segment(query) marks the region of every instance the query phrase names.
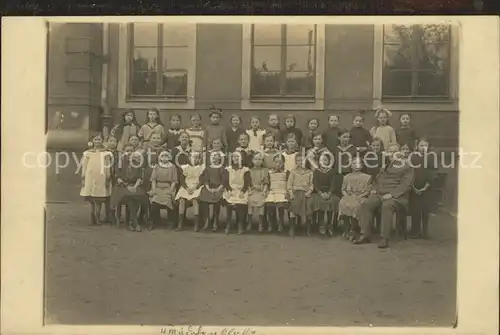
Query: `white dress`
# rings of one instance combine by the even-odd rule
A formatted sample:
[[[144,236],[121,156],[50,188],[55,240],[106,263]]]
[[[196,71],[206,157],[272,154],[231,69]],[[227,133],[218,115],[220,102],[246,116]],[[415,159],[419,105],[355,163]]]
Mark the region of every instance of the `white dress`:
[[[287,171],[283,170],[284,171],[279,171],[271,170],[269,173],[270,185],[269,192],[265,201],[269,203],[283,203],[287,202]]]
[[[231,167],[227,167],[226,169],[228,172],[229,185],[231,188],[231,190],[225,190],[222,198],[231,204],[242,204],[246,205],[248,202],[248,191],[244,193],[242,197],[240,197],[240,192],[244,185],[244,179],[245,173],[249,171],[248,167],[244,167],[240,169],[234,169]]]
[[[113,159],[113,155],[110,151],[90,149],[83,153],[82,162],[82,175],[84,179],[84,184],[81,189],[80,195],[86,197],[109,197],[111,194],[111,183],[108,187],[107,179],[110,178],[111,168]]]
[[[265,130],[260,129],[255,132],[251,129],[245,131],[248,134],[249,138],[249,142],[248,149],[255,152],[258,152],[263,150],[264,135],[267,134]]]
[[[284,167],[286,171],[291,171],[295,169],[296,167],[296,158],[297,152],[289,154],[285,152],[283,153],[284,161]]]
[[[185,179],[185,183],[188,188],[194,188],[200,184],[200,177],[206,167],[203,165],[194,165],[196,166],[188,165],[182,165],[181,169]],[[198,198],[200,194],[203,184],[191,194],[188,193],[187,189],[181,186],[174,200],[184,199],[188,200],[192,200]]]

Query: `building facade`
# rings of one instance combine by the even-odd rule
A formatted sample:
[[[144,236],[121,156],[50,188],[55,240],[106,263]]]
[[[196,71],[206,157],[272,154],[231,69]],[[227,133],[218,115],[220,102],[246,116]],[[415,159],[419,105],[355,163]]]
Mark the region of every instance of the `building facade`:
[[[205,120],[212,105],[222,108],[226,123],[230,114],[239,114],[245,123],[256,114],[265,124],[270,113],[281,115],[295,114],[299,126],[305,127],[308,118],[317,117],[324,127],[329,114],[339,114],[342,126],[349,127],[354,112],[361,110],[370,111],[366,116],[366,128],[374,124],[373,110],[382,106],[394,111],[392,123],[397,125],[400,113],[410,113],[414,126],[431,139],[435,147],[447,150],[458,147],[458,27],[442,25],[397,26],[320,24],[316,25],[207,24],[125,23],[69,23],[51,25],[49,31],[48,66],[48,101],[47,116],[48,148],[83,149],[91,134],[115,123],[125,109],[135,110],[139,122],[144,122],[148,108],[156,107],[162,111],[162,120],[166,125],[174,112],[182,116],[184,126],[188,126],[190,115],[200,113]]]

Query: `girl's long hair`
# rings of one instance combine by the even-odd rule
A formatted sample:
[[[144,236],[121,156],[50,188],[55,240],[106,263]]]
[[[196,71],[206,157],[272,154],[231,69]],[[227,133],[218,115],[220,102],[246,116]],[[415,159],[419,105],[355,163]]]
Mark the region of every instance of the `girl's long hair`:
[[[147,119],[146,123],[149,122],[149,112],[152,112],[156,113],[156,118],[155,122],[156,122],[161,125],[163,125],[163,124],[160,117],[160,110],[156,108],[152,108],[148,110],[147,115]]]
[[[128,114],[132,114],[133,118],[131,122],[131,124],[137,125],[136,126],[138,131],[141,127],[136,118],[135,112],[130,109],[126,109],[122,114],[117,128],[116,128],[114,136],[119,140],[122,136],[124,127],[127,125],[125,121],[125,116]]]

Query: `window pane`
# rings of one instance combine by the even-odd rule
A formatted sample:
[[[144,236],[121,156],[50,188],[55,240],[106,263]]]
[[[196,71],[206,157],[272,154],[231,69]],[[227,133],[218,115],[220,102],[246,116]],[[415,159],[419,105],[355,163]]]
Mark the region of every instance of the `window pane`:
[[[287,95],[301,95],[314,96],[315,92],[315,77],[312,73],[302,72],[287,72],[286,81],[286,91]]]
[[[134,39],[134,46],[158,46],[158,23],[133,23]]]
[[[383,74],[383,96],[411,96],[411,76],[412,76],[410,71],[389,71],[385,70]]]
[[[157,67],[157,48],[134,48],[133,62],[132,66],[134,71],[156,71]]]
[[[188,48],[177,48],[163,48],[163,70],[188,70],[189,60],[189,52],[190,52]]]
[[[253,45],[281,45],[281,25],[277,24],[272,25],[264,24],[253,24]]]
[[[448,66],[449,56],[449,44],[422,44],[419,49],[420,50],[419,57],[419,69],[431,69],[436,70],[445,71]]]
[[[412,50],[410,46],[404,45],[385,45],[384,48],[384,67],[391,69],[408,69],[412,67],[411,62],[411,52]]]
[[[286,27],[287,32],[287,36],[286,45],[315,45],[315,25],[287,25]]]
[[[175,47],[184,46],[188,47],[188,41],[190,41],[195,33],[195,31],[190,24],[163,24],[163,46],[177,46]]]
[[[162,90],[164,95],[175,96],[183,96],[183,97],[187,96],[187,72],[174,71],[170,71],[163,74],[162,78],[163,82],[163,86]]]
[[[260,72],[255,69],[252,73],[251,85],[251,95],[253,96],[280,95],[280,78],[281,76],[279,72]]]
[[[287,46],[286,49],[286,63],[287,61],[286,69],[288,72],[297,71],[304,71],[314,73],[315,57],[315,51],[314,46]]]
[[[281,47],[273,46],[261,47],[263,46],[255,46],[253,56],[253,64],[254,68],[263,72],[272,71],[281,71]]]
[[[157,72],[136,72],[132,73],[133,79],[132,77],[131,94],[134,95],[156,95],[156,86],[157,76],[156,78]]]
[[[418,89],[418,95],[431,96],[435,95],[442,96],[448,96],[448,73],[441,71],[439,72],[420,72],[418,75],[419,82]]]
[[[410,25],[384,25],[384,44],[407,44],[411,43],[412,34],[414,27]]]

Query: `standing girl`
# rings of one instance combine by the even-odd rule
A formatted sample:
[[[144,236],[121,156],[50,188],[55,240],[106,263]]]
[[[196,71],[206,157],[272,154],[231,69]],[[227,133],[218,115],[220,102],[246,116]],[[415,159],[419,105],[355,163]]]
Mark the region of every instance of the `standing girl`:
[[[220,121],[222,116],[222,112],[219,108],[212,107],[211,111],[209,114],[211,124],[207,125],[205,130],[204,137],[205,135],[204,143],[207,149],[212,149],[211,146],[213,140],[218,139],[222,142],[222,147],[227,150],[227,141],[226,130],[224,126],[220,125]]]
[[[171,150],[178,145],[179,145],[179,136],[181,131],[180,127],[181,121],[181,116],[178,114],[173,114],[170,120],[170,127],[166,132],[166,146],[168,150]]]
[[[355,234],[358,226],[359,209],[362,203],[370,193],[371,189],[371,183],[372,177],[369,175],[362,172],[362,167],[363,167],[361,159],[354,159],[352,163],[352,172],[344,177],[342,188],[342,193],[343,197],[340,199],[339,206],[339,213],[343,219],[344,231],[344,236],[352,241],[356,238]]]
[[[429,142],[425,139],[420,139],[417,143],[417,152],[411,156],[411,162],[414,169],[414,180],[410,194],[409,204],[411,216],[411,238],[428,238],[428,223],[433,199],[432,192],[432,185],[434,181],[436,168],[431,155],[429,155]]]
[[[306,158],[299,154],[296,157],[296,168],[290,171],[289,177],[287,183],[287,189],[290,200],[289,210],[290,214],[290,236],[295,237],[295,225],[298,216],[306,226],[305,234],[310,237],[310,232],[312,209],[312,201],[311,196],[314,188],[312,171],[304,167],[304,158]]]
[[[350,131],[351,142],[355,147],[357,151],[360,155],[361,158],[368,151],[372,138],[368,130],[363,127],[364,117],[361,115],[355,115],[353,119],[353,126]]]
[[[138,137],[142,140],[144,150],[148,147],[150,141],[153,134],[158,134],[161,140],[161,144],[163,144],[165,140],[166,136],[165,134],[165,130],[160,118],[160,111],[156,108],[152,108],[154,109],[149,110],[147,114],[148,121],[141,127],[138,133]]]
[[[319,120],[316,118],[310,118],[308,122],[308,130],[304,137],[303,145],[306,149],[307,150],[312,148],[313,146],[313,138],[318,132],[319,124]]]
[[[239,152],[231,153],[230,160],[231,165],[225,169],[227,170],[225,184],[225,191],[223,197],[227,204],[227,219],[225,233],[229,234],[232,224],[232,216],[233,210],[236,214],[236,218],[238,226],[238,233],[240,236],[243,232],[244,224],[246,220],[248,200],[248,190],[251,184],[251,179],[249,169],[248,167],[242,166],[242,157]]]
[[[91,204],[90,225],[101,225],[100,215],[102,204],[107,201],[111,194],[111,167],[113,156],[109,151],[104,148],[102,137],[100,134],[92,138],[93,147],[83,153],[82,162],[82,170],[81,175],[82,185],[80,195],[84,197]]]
[[[233,115],[230,118],[231,127],[226,131],[227,143],[227,149],[228,153],[230,153],[234,152],[239,145],[239,139],[241,134],[245,133],[245,131],[241,126],[242,121],[240,117],[237,115]]]
[[[260,128],[260,121],[258,117],[255,116],[251,118],[250,125],[250,129],[246,130],[247,135],[248,133],[249,139],[249,143],[248,148],[254,152],[258,152],[263,150],[264,140],[264,136],[266,133],[266,131]]]
[[[407,145],[412,152],[416,147],[416,143],[418,138],[416,132],[411,125],[411,118],[409,114],[402,114],[400,117],[400,127],[396,131],[396,137],[397,143],[401,146]]]
[[[287,139],[286,144],[286,149],[284,153],[282,154],[284,158],[284,167],[286,171],[290,171],[295,169],[296,167],[296,157],[298,154],[298,144],[295,138],[291,137]]]
[[[152,224],[147,228],[151,229],[155,226],[159,225],[161,220],[160,212],[162,208],[166,208],[168,216],[167,217],[169,221],[172,221],[174,208],[174,201],[178,180],[178,171],[176,167],[172,162],[172,154],[168,151],[163,151],[159,153],[158,164],[154,166],[151,176],[151,188],[150,195],[152,196],[151,203],[151,208]]]
[[[111,187],[113,188],[116,184],[116,180],[115,169],[118,164],[120,152],[117,149],[118,140],[113,136],[109,136],[106,142],[105,148],[112,154],[111,161],[110,171]],[[105,202],[105,213],[106,217],[104,222],[110,222],[111,220],[112,212],[110,202],[110,197]]]
[[[192,115],[190,120],[192,125],[191,127],[185,130],[189,136],[191,143],[192,150],[194,151],[203,152],[204,146],[205,130],[201,126],[201,117],[198,113]]]
[[[252,167],[250,170],[251,184],[249,189],[248,204],[248,211],[249,209],[248,218],[247,231],[250,231],[252,227],[252,218],[258,215],[259,222],[258,231],[263,233],[264,229],[265,212],[264,211],[265,200],[267,196],[269,184],[269,170],[263,167],[264,158],[263,154],[259,153],[253,156]]]
[[[194,231],[198,232],[200,223],[199,210],[199,203],[198,199],[203,185],[200,181],[200,177],[205,169],[205,166],[201,164],[202,159],[201,152],[192,151],[190,155],[190,164],[181,166],[181,170],[182,172],[179,177],[180,184],[180,188],[176,196],[175,200],[179,200],[179,217],[177,229],[178,231],[182,229],[185,220],[187,205],[192,202],[194,214]]]
[[[281,132],[278,115],[273,113],[269,115],[268,120],[268,127],[265,129],[267,134],[269,135],[269,134],[273,136],[275,140],[275,148],[279,149],[280,143],[280,132]]]
[[[288,195],[287,187],[287,183],[289,172],[284,169],[284,159],[282,155],[275,155],[273,160],[274,162],[274,166],[269,173],[269,191],[266,198],[266,210],[268,214],[268,221],[269,223],[268,230],[270,233],[277,222],[278,225],[278,231],[282,232],[284,224],[285,210],[288,204],[287,193]],[[276,213],[278,212],[279,221],[277,220]]]
[[[200,203],[202,207],[203,219],[205,222],[203,229],[207,230],[212,223],[212,231],[216,232],[218,228],[219,218],[224,188],[223,181],[227,179],[226,173],[227,174],[226,168],[223,163],[223,156],[221,152],[214,151],[211,157],[210,164],[207,165],[201,176],[201,183],[204,185],[200,193]]]
[[[264,167],[269,169],[273,168],[275,164],[274,161],[274,157],[280,153],[276,148],[276,141],[275,137],[271,133],[267,133],[265,136],[264,145]]]
[[[375,112],[375,116],[377,120],[377,125],[371,128],[370,133],[373,138],[377,137],[381,139],[385,149],[391,144],[397,143],[396,134],[393,128],[389,124],[389,117],[393,114],[389,110],[385,109],[379,109]]]
[[[296,118],[292,115],[287,115],[284,120],[285,124],[285,129],[281,130],[280,142],[287,144],[286,143],[288,139],[288,138],[293,137],[295,138],[297,145],[297,147],[301,145],[303,140],[303,136],[302,131],[298,128],[296,126]]]
[[[313,206],[313,210],[316,215],[320,229],[320,235],[326,235],[327,231],[333,233],[330,227],[334,214],[338,211],[339,197],[335,194],[336,182],[337,181],[335,168],[333,168],[334,162],[334,156],[328,152],[325,152],[319,155],[319,167],[313,171],[313,178],[314,192],[312,198]],[[325,223],[325,213],[327,217],[327,219]]]
[[[323,132],[323,142],[330,152],[335,153],[339,142],[339,137],[342,131],[342,130],[339,126],[340,120],[337,115],[330,115],[328,118],[328,129]]]
[[[121,152],[126,144],[129,143],[129,138],[132,136],[137,136],[140,128],[141,128],[138,122],[137,122],[135,114],[133,110],[127,109],[121,116],[119,123],[114,126],[110,132],[110,135],[118,139],[117,150]]]

